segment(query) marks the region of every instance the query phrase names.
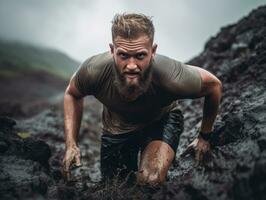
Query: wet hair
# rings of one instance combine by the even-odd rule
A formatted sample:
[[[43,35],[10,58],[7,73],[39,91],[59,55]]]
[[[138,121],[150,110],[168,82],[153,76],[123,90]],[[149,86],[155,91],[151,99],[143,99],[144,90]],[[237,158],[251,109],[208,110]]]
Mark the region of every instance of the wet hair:
[[[153,43],[155,29],[152,21],[150,17],[143,14],[128,13],[125,13],[121,14],[116,14],[113,19],[112,22],[112,37],[113,41],[118,36],[119,36],[126,39],[135,39],[144,34],[148,36],[148,37],[151,41]]]

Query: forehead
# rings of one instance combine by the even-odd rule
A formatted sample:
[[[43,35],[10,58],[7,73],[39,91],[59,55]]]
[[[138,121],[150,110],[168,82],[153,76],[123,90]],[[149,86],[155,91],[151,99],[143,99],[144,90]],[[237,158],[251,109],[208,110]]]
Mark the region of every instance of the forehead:
[[[152,46],[150,38],[147,36],[141,36],[135,39],[126,39],[120,36],[117,36],[114,40],[114,44],[116,49],[122,51],[130,52],[141,51],[149,51]]]

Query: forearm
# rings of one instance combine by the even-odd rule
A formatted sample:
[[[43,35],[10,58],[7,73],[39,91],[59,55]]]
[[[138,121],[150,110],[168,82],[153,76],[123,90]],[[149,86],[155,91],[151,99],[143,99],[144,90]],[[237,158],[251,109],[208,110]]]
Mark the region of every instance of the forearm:
[[[220,84],[216,84],[218,85],[214,86],[210,93],[211,94],[206,95],[205,97],[203,111],[203,115],[201,127],[201,131],[204,132],[211,132],[213,128],[213,125],[217,115],[219,107],[222,92],[221,91],[221,86]]]
[[[64,96],[64,122],[65,138],[65,142],[66,148],[71,146],[73,145],[77,145],[78,136],[81,122],[83,110],[83,98],[79,98],[79,99],[76,98],[70,94],[66,92]]]

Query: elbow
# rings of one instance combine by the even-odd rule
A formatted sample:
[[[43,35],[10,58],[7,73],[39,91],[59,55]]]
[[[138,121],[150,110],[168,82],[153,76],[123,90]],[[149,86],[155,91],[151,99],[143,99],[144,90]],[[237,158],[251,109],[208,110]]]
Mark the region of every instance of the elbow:
[[[221,92],[222,92],[222,88],[223,88],[222,82],[218,79],[217,86],[220,91]]]
[[[216,98],[221,99],[222,93],[222,84],[220,80],[216,78],[214,79],[210,82],[204,86],[203,94],[204,94],[203,96],[210,98]]]
[[[218,89],[221,93],[222,91],[222,86],[223,88],[222,83],[219,79],[217,79],[216,84],[217,91]]]
[[[215,83],[213,89],[214,94],[220,98],[218,99],[221,99],[223,86],[222,87],[222,83],[218,78],[216,82],[215,80]]]

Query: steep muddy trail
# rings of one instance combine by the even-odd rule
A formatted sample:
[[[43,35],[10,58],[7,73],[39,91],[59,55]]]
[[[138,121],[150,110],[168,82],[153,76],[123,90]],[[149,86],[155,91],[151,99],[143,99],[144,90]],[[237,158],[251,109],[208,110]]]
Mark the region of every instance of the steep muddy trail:
[[[121,182],[115,181],[109,184],[100,184],[99,158],[100,148],[101,120],[101,105],[93,98],[89,98],[86,103],[79,144],[82,152],[82,160],[83,166],[72,171],[72,181],[67,184],[63,181],[61,173],[61,163],[64,152],[63,125],[62,102],[49,107],[38,114],[26,119],[14,121],[4,117],[0,118],[0,183],[0,199],[127,199],[265,199],[266,185],[266,52],[266,6],[257,9],[237,23],[223,28],[219,34],[208,41],[202,53],[188,63],[200,66],[212,72],[223,81],[223,94],[220,111],[215,124],[215,131],[216,137],[215,144],[207,161],[204,166],[197,166],[192,155],[180,158],[180,154],[193,139],[200,124],[202,105],[202,100],[182,100],[179,105],[185,115],[185,129],[180,139],[176,160],[171,167],[166,183],[156,188],[140,187],[126,181]]]

